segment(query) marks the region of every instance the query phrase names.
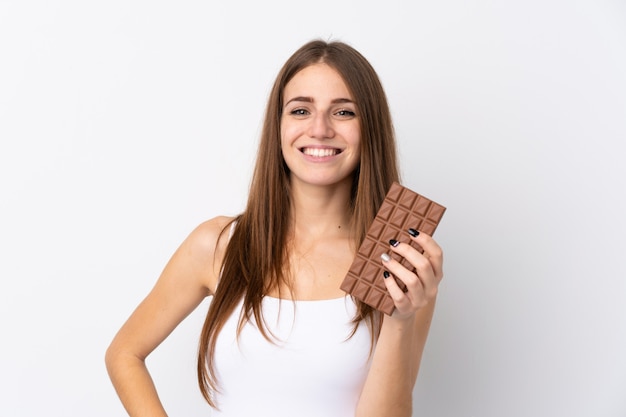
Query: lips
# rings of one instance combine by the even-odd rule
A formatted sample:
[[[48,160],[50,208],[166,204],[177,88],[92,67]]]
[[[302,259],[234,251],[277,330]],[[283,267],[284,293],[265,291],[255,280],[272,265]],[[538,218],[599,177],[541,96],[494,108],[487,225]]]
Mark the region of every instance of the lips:
[[[333,156],[341,153],[341,150],[336,148],[310,148],[306,147],[299,150],[306,155],[319,158]]]

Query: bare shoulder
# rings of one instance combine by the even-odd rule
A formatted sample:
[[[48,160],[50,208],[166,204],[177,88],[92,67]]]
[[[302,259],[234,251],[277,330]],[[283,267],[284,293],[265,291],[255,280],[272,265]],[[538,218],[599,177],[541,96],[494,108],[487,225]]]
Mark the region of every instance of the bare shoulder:
[[[199,224],[188,236],[179,249],[186,252],[188,259],[205,271],[203,281],[212,294],[215,290],[228,241],[229,231],[229,227],[235,219],[234,217],[222,216],[218,216]]]
[[[226,243],[228,232],[227,228],[234,221],[235,217],[217,216],[200,224],[192,231],[187,239],[191,245],[205,252],[213,252],[220,247],[220,244]]]

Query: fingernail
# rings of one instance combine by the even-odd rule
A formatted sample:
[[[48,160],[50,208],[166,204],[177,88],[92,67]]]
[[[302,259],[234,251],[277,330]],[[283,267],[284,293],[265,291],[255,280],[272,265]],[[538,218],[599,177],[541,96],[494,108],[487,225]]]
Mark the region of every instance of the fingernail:
[[[419,231],[415,230],[417,229],[410,228],[409,227],[408,232],[412,237],[417,237],[419,235]]]
[[[384,270],[383,275],[386,280],[390,275],[391,274],[387,271],[385,271]]]
[[[389,240],[390,245],[394,247],[397,247],[398,246],[400,242],[394,239],[390,239],[392,240]]]
[[[384,262],[388,262],[392,259],[391,258],[387,253],[383,253],[382,255],[381,253],[381,258]]]

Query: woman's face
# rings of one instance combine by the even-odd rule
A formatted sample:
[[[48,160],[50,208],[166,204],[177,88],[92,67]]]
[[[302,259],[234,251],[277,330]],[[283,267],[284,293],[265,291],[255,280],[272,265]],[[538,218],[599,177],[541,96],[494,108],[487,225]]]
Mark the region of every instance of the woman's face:
[[[322,62],[303,68],[287,84],[284,91],[281,124],[281,146],[284,159],[291,172],[291,184],[302,182],[313,185],[331,185],[351,179],[360,159],[360,129],[358,109],[344,81],[337,71]]]

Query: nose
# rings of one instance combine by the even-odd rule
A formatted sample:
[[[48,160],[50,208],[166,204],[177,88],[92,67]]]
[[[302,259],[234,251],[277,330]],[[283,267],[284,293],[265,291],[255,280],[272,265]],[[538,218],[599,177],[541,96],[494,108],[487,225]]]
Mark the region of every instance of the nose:
[[[335,132],[332,126],[332,123],[328,115],[321,112],[315,115],[310,119],[309,134],[310,137],[318,139],[323,139],[332,138]]]

